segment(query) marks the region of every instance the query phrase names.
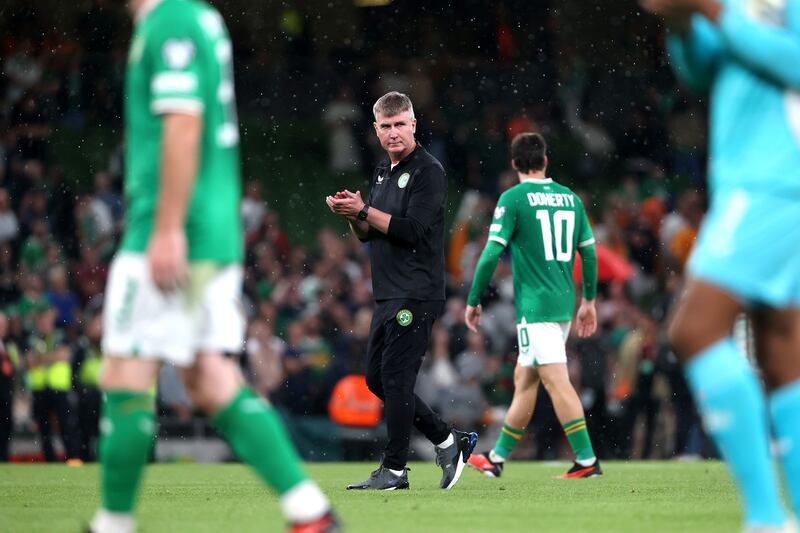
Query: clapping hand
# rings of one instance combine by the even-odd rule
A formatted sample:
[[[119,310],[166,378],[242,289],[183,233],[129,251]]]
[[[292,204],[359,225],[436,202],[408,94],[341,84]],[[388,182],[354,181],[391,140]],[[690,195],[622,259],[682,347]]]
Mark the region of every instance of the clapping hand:
[[[351,220],[355,220],[358,214],[365,204],[361,196],[360,191],[352,192],[346,190],[338,192],[333,196],[326,196],[326,202],[332,212],[345,217]]]

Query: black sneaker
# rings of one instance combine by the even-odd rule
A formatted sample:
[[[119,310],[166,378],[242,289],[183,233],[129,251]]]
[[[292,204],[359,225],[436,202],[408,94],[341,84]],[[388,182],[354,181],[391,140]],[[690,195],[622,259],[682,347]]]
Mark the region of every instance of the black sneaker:
[[[498,478],[502,475],[503,466],[503,462],[492,462],[488,451],[487,453],[472,454],[468,461],[469,465],[489,477]]]
[[[591,466],[583,466],[576,462],[573,465],[568,472],[557,477],[561,479],[592,478],[602,476],[603,472],[597,459]]]
[[[372,473],[368,479],[359,483],[352,484],[347,486],[347,490],[385,490],[383,491],[409,489],[409,483],[407,473],[409,469],[404,467],[403,474],[399,476],[394,474],[387,468],[382,465]]]
[[[339,521],[335,514],[331,510],[323,516],[314,521],[299,523],[292,523],[287,533],[341,533],[343,530]]]
[[[440,483],[440,488],[449,490],[457,483],[469,458],[477,443],[477,433],[473,432],[463,432],[456,430],[451,430],[455,443],[446,448],[442,449],[436,447],[436,464],[442,468],[443,474]]]

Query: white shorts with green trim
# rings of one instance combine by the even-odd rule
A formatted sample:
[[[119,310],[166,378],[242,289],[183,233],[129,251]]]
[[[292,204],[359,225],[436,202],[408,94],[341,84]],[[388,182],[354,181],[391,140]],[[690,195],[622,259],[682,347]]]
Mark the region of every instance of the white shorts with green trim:
[[[244,341],[245,319],[240,298],[243,274],[240,264],[219,266],[211,262],[190,263],[190,280],[186,288],[169,293],[160,292],[153,283],[145,254],[123,252],[116,255],[111,264],[104,303],[102,348],[106,355],[131,358],[156,359],[182,366],[191,366],[199,351],[235,352],[240,350]]]
[[[519,354],[517,364],[526,367],[567,362],[565,346],[570,331],[571,321],[526,323],[523,318],[523,323],[517,324]]]

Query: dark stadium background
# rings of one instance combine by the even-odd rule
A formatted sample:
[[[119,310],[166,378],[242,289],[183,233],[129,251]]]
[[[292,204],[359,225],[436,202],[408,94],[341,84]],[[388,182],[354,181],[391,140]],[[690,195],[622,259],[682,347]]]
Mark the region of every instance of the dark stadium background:
[[[709,453],[682,377],[664,339],[664,319],[682,282],[682,270],[704,211],[705,123],[703,102],[679,89],[665,64],[659,24],[628,1],[393,1],[384,6],[364,6],[370,2],[267,2],[254,0],[211,2],[223,12],[233,38],[246,194],[243,209],[247,234],[246,306],[250,316],[247,351],[239,357],[253,385],[282,409],[307,459],[367,458],[382,431],[340,427],[326,416],[331,389],[343,375],[360,372],[371,310],[368,258],[362,246],[346,234],[346,226],[327,212],[323,196],[345,187],[363,189],[380,152],[371,130],[371,104],[388,89],[408,92],[414,101],[420,141],[446,165],[450,186],[449,298],[419,382],[420,392],[452,422],[480,429],[491,443],[510,397],[515,349],[509,263],[501,265],[487,301],[485,335],[468,335],[463,322],[464,299],[495,200],[515,180],[507,166],[509,137],[524,130],[542,131],[550,143],[550,176],[583,193],[601,249],[600,332],[590,339],[570,342],[572,366],[600,457],[695,457]],[[67,439],[66,455],[92,459],[85,438],[92,421],[91,385],[80,381],[81,360],[97,340],[87,333],[100,308],[107,264],[122,226],[120,195],[122,165],[121,96],[131,23],[120,1],[8,1],[0,7],[0,305],[11,321],[4,343],[28,346],[51,317],[69,352],[74,374],[69,413],[54,424]],[[191,456],[201,460],[225,459],[228,452],[191,408],[168,370],[160,389],[161,435],[155,454],[162,459]],[[14,388],[14,435],[10,449],[16,461],[41,458],[22,353],[12,372],[0,373],[0,386]],[[534,423],[516,457],[558,458],[568,451],[545,394],[541,396]]]

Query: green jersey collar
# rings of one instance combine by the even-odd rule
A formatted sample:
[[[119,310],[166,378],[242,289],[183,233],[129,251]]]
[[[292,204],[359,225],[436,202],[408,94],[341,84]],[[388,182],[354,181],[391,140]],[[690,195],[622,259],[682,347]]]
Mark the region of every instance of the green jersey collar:
[[[524,178],[520,181],[523,183],[546,184],[551,183],[554,181],[550,178]]]

